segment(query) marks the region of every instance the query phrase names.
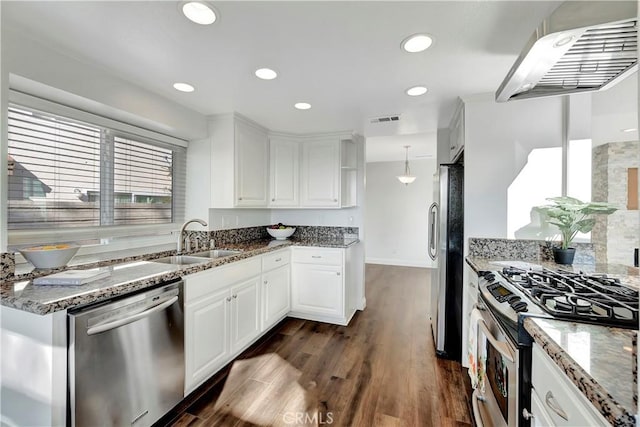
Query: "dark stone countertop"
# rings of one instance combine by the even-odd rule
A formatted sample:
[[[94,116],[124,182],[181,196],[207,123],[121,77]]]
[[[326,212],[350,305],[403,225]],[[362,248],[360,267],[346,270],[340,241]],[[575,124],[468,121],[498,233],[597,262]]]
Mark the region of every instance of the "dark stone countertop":
[[[537,343],[604,417],[614,426],[635,426],[633,414],[637,413],[637,384],[634,380],[637,374],[637,369],[633,363],[637,356],[636,342],[638,331],[550,319],[542,319],[530,317],[524,320],[525,328]]]
[[[143,255],[126,256],[110,259],[104,259],[104,255],[93,261],[72,267],[76,269],[103,267],[110,269],[111,273],[109,277],[82,285],[70,286],[34,285],[30,279],[48,274],[54,270],[32,270],[9,281],[4,281],[0,286],[0,305],[42,315],[63,310],[68,310],[106,300],[140,290],[156,286],[183,276],[245,259],[290,246],[304,246],[334,248],[346,248],[358,242],[358,239],[303,239],[282,241],[268,240],[258,240],[224,245],[215,249],[229,249],[242,251],[238,254],[220,258],[215,258],[205,263],[182,266],[152,262],[153,259],[175,254],[175,251],[164,251]]]

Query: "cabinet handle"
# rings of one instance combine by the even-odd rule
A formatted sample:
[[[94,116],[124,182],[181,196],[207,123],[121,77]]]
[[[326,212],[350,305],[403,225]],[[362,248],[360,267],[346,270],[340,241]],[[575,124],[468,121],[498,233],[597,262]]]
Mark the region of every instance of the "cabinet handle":
[[[553,410],[556,414],[565,420],[568,421],[568,416],[564,410],[560,407],[552,392],[548,391],[545,396],[545,402],[549,408]]]
[[[274,198],[273,197],[271,201],[274,202],[277,200]]]
[[[317,259],[319,259],[323,257],[321,256],[313,255],[312,258]]]
[[[522,415],[525,420],[529,420],[535,418],[534,415],[525,408],[523,408],[522,413]]]
[[[268,281],[266,279],[263,283],[266,285],[267,283],[268,285]]]
[[[279,258],[275,259],[275,262],[279,262],[282,261],[282,258]]]
[[[232,297],[234,298],[232,299],[237,299],[238,295],[236,294],[235,293]]]
[[[337,202],[338,202],[338,199],[335,199],[332,201]]]
[[[242,200],[242,197],[239,197],[238,200]]]
[[[226,299],[228,303],[229,302],[231,301],[231,297],[227,297]]]
[[[451,150],[453,151],[457,146],[451,146],[450,149]]]
[[[336,273],[338,277],[339,276],[342,274],[339,272]]]

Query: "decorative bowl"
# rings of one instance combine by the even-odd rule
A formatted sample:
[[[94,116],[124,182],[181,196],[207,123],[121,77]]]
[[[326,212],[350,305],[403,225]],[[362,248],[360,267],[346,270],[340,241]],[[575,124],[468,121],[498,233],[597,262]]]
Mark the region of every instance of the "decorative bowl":
[[[67,244],[59,244],[57,245],[47,245],[21,249],[19,251],[24,257],[28,261],[37,268],[50,269],[65,266],[77,252],[80,247]]]
[[[296,227],[290,227],[282,229],[275,229],[267,227],[267,232],[273,237],[277,240],[285,240],[289,237],[296,231]]]

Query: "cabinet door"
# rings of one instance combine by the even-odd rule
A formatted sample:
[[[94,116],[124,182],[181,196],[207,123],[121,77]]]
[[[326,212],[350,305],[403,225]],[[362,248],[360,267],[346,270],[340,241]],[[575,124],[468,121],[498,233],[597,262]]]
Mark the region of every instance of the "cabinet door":
[[[268,272],[263,274],[263,281],[262,285],[263,293],[263,330],[267,329],[289,312],[290,308],[290,266],[287,265]]]
[[[270,141],[270,197],[269,202],[270,206],[297,206],[299,203],[298,193],[299,171],[299,143],[296,141],[285,140],[272,138]]]
[[[229,313],[230,303],[227,299],[229,295],[228,289],[185,306],[185,394],[193,390],[199,383],[207,378],[225,364],[230,354],[229,325]]]
[[[293,264],[292,310],[313,314],[317,314],[340,317],[344,316],[343,280],[341,267],[323,265],[305,264]]]
[[[340,177],[340,141],[337,139],[333,140],[323,140],[311,141],[302,143],[302,152],[300,180],[300,202],[301,206],[312,207],[339,207]]]
[[[231,340],[232,354],[256,338],[260,332],[260,315],[259,292],[260,277],[258,276],[234,286],[231,290],[232,305],[231,314]]]
[[[240,122],[236,122],[235,127],[235,167],[236,171],[235,180],[235,198],[236,206],[254,207],[267,206],[268,160],[268,139],[266,133]]]

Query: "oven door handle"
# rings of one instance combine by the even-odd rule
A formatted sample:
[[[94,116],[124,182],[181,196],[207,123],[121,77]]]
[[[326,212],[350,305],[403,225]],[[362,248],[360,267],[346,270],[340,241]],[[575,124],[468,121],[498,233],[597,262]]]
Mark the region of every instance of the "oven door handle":
[[[477,324],[487,339],[494,348],[506,359],[511,363],[515,363],[515,359],[513,355],[509,351],[507,344],[499,341],[493,336],[491,332],[488,328],[484,320],[478,318]]]

